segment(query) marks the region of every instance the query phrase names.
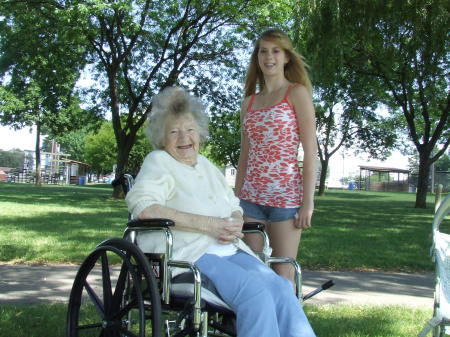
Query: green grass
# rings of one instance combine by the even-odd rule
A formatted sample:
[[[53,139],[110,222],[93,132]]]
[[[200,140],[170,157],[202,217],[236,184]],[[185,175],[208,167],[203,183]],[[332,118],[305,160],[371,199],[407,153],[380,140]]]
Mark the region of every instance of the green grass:
[[[397,306],[360,306],[343,305],[339,306],[320,306],[316,307],[306,306],[305,311],[318,337],[407,337],[416,336],[420,332],[427,322],[432,316],[432,309],[426,309],[408,308]]]
[[[433,266],[429,257],[429,251],[431,244],[431,225],[433,214],[433,196],[428,197],[428,209],[414,209],[415,194],[356,191],[328,191],[324,197],[316,197],[316,208],[313,218],[313,224],[311,229],[303,232],[298,257],[304,267],[312,268],[373,270],[398,271],[427,271],[432,270]]]
[[[431,318],[432,309],[422,309],[404,308],[396,306],[381,307],[375,306],[310,306],[306,305],[305,310],[318,337],[405,337],[416,336],[427,320]],[[30,306],[0,306],[0,337],[59,337],[64,336],[64,332],[66,316],[66,304],[45,304]]]
[[[124,201],[111,199],[111,188],[108,184],[94,187],[82,186],[70,186],[64,187],[47,185],[39,188],[33,185],[19,184],[9,184],[1,183],[0,188],[0,252],[0,261],[19,263],[80,263],[95,246],[106,238],[114,236],[121,238],[127,215],[127,211]]]
[[[431,271],[433,267],[428,254],[431,243],[431,224],[433,213],[433,196],[428,197],[429,205],[427,209],[414,209],[415,195],[406,193],[392,193],[357,191],[330,191],[325,196],[316,198],[316,208],[313,218],[313,227],[303,233],[298,257],[304,268],[321,268],[342,270]],[[29,184],[18,184],[0,183],[0,263],[80,263],[97,244],[109,237],[121,237],[127,217],[127,209],[124,201],[111,198],[111,186],[106,184],[81,186],[56,186],[46,185],[39,188]]]

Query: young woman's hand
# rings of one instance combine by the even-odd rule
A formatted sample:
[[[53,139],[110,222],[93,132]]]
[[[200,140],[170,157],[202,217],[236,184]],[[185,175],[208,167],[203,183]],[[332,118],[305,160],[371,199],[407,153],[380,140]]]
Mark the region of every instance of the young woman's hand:
[[[314,208],[314,204],[304,203],[300,209],[297,214],[294,222],[294,226],[301,229],[307,229],[311,227],[311,220]]]

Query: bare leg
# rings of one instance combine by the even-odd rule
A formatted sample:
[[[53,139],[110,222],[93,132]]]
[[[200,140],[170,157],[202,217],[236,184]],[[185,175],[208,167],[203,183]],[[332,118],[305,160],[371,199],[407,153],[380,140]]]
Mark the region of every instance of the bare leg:
[[[294,225],[294,218],[283,221],[270,223],[268,227],[268,233],[272,250],[273,248],[272,256],[279,257],[288,257],[296,259],[297,257],[301,234],[301,229],[296,228]],[[273,269],[280,275],[285,277],[294,282],[294,271],[292,266],[288,264],[274,264]]]
[[[263,240],[260,234],[254,233],[249,233],[245,234],[244,239],[245,243],[254,251],[257,252],[261,252],[263,249],[263,244],[264,246]],[[266,225],[266,229],[268,227],[268,223],[265,221],[244,216],[244,222],[258,222],[262,223]]]

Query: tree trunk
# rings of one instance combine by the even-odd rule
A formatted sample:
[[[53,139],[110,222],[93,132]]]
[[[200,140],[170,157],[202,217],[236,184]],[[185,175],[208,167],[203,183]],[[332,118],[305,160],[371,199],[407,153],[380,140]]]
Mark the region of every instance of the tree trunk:
[[[128,173],[125,170],[130,152],[134,143],[135,133],[133,133],[133,138],[130,134],[120,139],[120,142],[118,142],[118,149],[117,162],[116,160],[117,165],[115,173],[115,179],[120,178],[122,174]],[[121,185],[117,185],[113,187],[113,191],[112,198],[124,198],[124,192]]]
[[[429,156],[430,152],[422,150],[419,154],[419,171],[417,188],[416,197],[415,208],[426,208],[426,198],[428,190],[428,184],[430,169],[430,165],[431,165]]]
[[[41,162],[40,141],[40,135],[41,129],[40,124],[38,121],[36,124],[36,134],[35,155],[36,162],[35,171],[35,185],[40,187],[41,185],[42,187],[41,170]]]
[[[325,192],[325,185],[327,173],[329,162],[329,158],[324,159],[326,160],[321,161],[321,169],[320,178],[318,195],[321,196],[323,196]]]

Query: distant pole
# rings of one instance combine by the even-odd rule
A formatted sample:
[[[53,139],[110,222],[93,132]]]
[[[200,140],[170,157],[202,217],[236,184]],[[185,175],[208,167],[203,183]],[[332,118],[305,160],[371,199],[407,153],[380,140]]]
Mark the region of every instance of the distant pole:
[[[435,177],[434,161],[431,165],[431,192],[433,195],[434,191]]]
[[[435,196],[435,212],[436,212],[440,205],[441,201],[441,196],[443,188],[443,186],[444,185],[440,184],[437,186],[437,190]]]

